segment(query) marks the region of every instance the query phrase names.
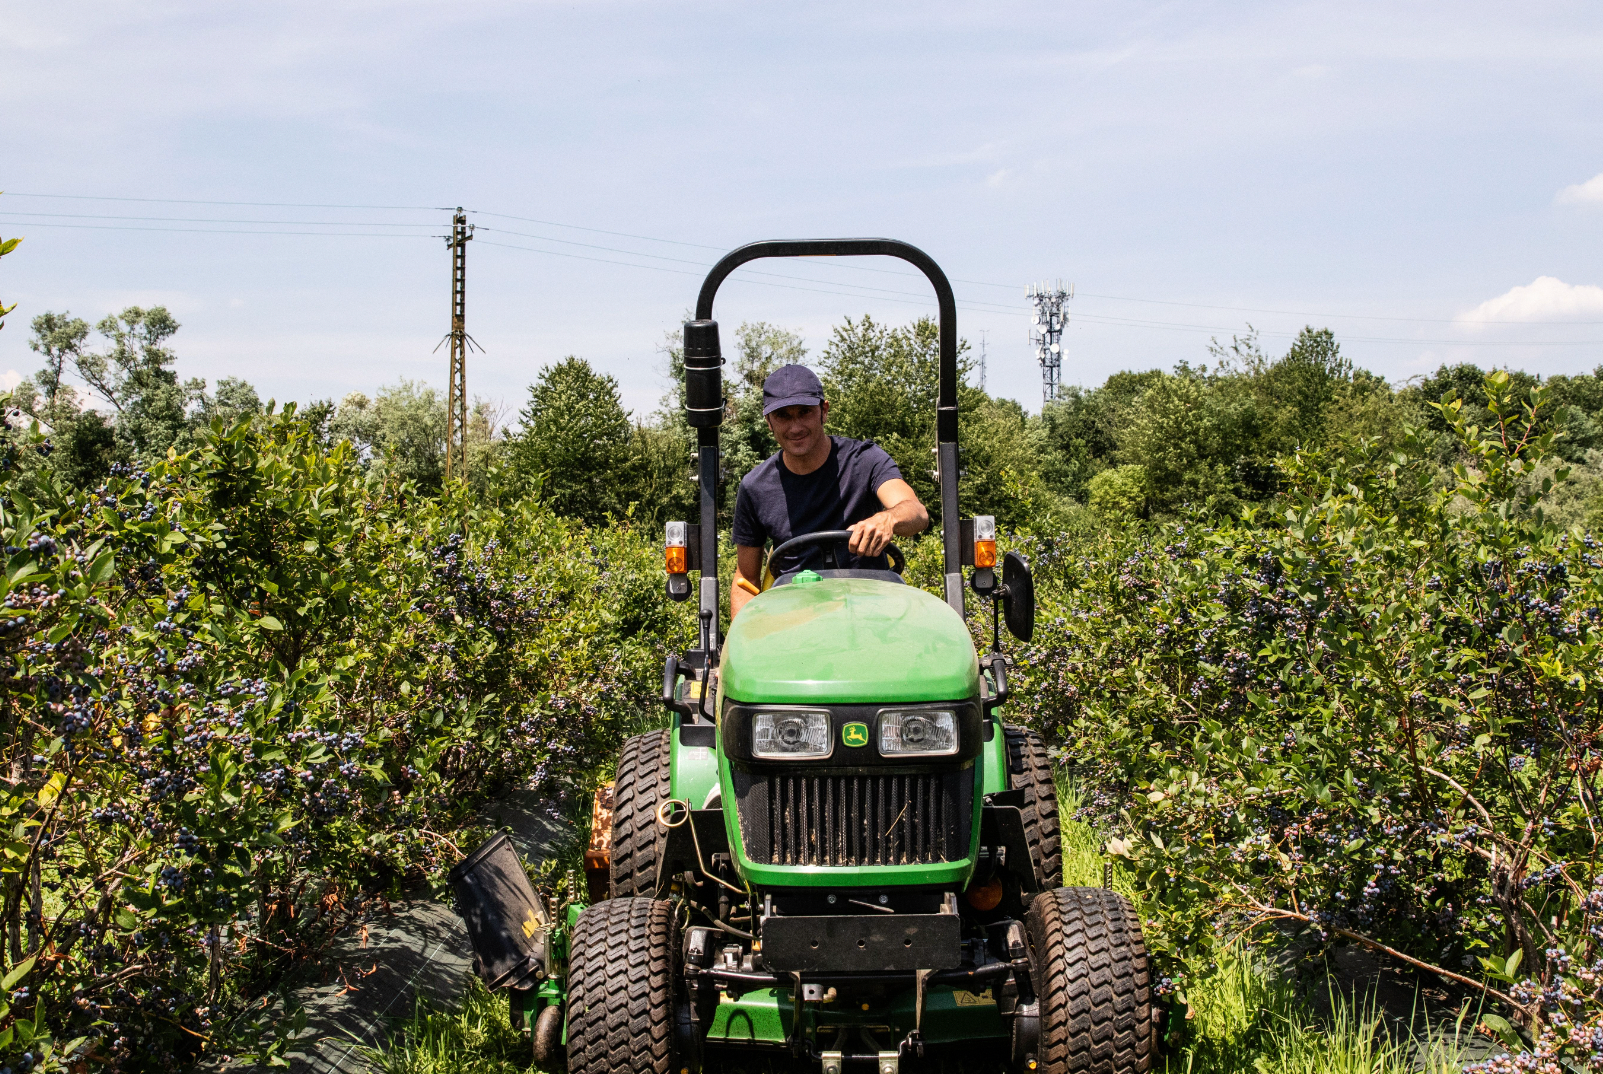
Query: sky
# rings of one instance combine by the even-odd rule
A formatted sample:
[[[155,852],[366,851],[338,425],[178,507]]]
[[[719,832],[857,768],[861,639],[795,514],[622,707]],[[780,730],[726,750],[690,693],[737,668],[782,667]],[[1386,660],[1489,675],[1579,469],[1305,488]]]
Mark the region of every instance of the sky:
[[[1029,340],[1028,283],[1060,280],[1073,287],[1062,380],[1092,386],[1117,371],[1209,362],[1208,343],[1257,328],[1266,351],[1282,353],[1301,326],[1331,327],[1353,361],[1398,383],[1459,360],[1554,374],[1603,366],[1603,13],[1596,3],[1033,3],[345,2],[0,2],[0,236],[25,239],[0,265],[0,301],[18,304],[0,335],[0,383],[34,370],[28,323],[47,309],[95,320],[129,305],[166,305],[183,326],[173,342],[183,377],[243,377],[277,400],[341,397],[407,378],[446,385],[450,209],[462,205],[476,230],[468,249],[469,393],[518,408],[541,367],[574,353],[617,378],[626,404],[644,416],[666,390],[663,344],[686,316],[707,267],[724,251],[755,239],[868,235],[901,238],[929,252],[955,282],[959,334],[986,355],[987,389],[1039,408],[1041,376]],[[761,320],[799,332],[815,355],[846,315],[900,323],[935,311],[927,283],[893,260],[766,261],[736,273],[717,298],[727,349],[739,322]]]

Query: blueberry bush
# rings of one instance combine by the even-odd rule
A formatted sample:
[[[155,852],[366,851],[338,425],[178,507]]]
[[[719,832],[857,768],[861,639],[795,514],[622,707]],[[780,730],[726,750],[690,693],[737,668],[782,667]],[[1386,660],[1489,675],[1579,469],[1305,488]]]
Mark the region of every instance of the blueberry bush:
[[[279,1061],[295,1019],[259,1015],[286,972],[378,901],[409,884],[439,881],[474,831],[474,807],[504,784],[532,781],[557,807],[586,795],[586,781],[648,709],[661,645],[684,630],[662,598],[654,547],[626,524],[588,530],[522,498],[457,488],[435,496],[364,471],[346,443],[327,448],[292,408],[212,428],[198,448],[140,468],[120,467],[100,487],[73,491],[21,456],[49,449],[33,430],[10,430],[0,487],[0,528],[7,558],[0,586],[0,705],[5,749],[0,787],[0,955],[5,963],[0,1068],[167,1071],[205,1053]]]
[[[1551,467],[1558,431],[1541,388],[1519,394],[1505,373],[1488,376],[1481,424],[1454,398],[1439,406],[1461,462],[1444,478],[1441,446],[1419,431],[1390,452],[1368,441],[1282,459],[1279,499],[1258,512],[1078,537],[1026,536],[1044,597],[1042,630],[1019,657],[1029,718],[1063,745],[1085,792],[1083,818],[1097,821],[1139,881],[1163,991],[1178,999],[1237,939],[1301,937],[1317,946],[1354,943],[1448,979],[1492,1001],[1482,1022],[1512,1049],[1484,1070],[1603,1070],[1603,871],[1598,858],[1598,771],[1603,762],[1603,545],[1548,518],[1543,501],[1566,474]]]

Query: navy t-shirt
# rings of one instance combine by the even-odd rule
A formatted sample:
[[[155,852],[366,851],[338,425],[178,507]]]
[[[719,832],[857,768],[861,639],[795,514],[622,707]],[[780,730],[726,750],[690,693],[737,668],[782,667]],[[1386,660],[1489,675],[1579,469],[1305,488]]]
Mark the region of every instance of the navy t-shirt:
[[[831,435],[831,452],[826,462],[816,470],[804,475],[793,473],[776,453],[749,472],[740,483],[734,514],[733,537],[736,544],[761,549],[770,540],[776,547],[795,536],[819,531],[842,530],[879,512],[883,507],[875,493],[886,481],[903,478],[894,460],[876,443]],[[775,575],[817,564],[822,557],[822,546],[816,545],[787,554],[784,563],[774,564]],[[862,565],[883,566],[883,556],[865,562],[854,556]]]

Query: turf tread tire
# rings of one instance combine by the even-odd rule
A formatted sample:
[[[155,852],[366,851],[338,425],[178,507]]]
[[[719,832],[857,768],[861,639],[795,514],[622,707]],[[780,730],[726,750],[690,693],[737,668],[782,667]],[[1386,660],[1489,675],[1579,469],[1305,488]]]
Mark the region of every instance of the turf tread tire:
[[[1040,1074],[1147,1074],[1153,1062],[1149,964],[1136,913],[1124,897],[1102,888],[1057,888],[1036,896],[1025,918],[1031,949],[1032,981],[1040,1002]]]
[[[608,899],[583,911],[574,930],[569,966],[568,1037],[568,1074],[669,1074],[672,1068],[674,957],[677,946],[673,911],[670,902],[637,897]]]
[[[1059,812],[1056,785],[1044,741],[1037,732],[1009,726],[1004,730],[1009,740],[1010,756],[1017,746],[1023,773],[1009,773],[1011,787],[1024,790],[1025,803],[1022,810],[1026,839],[1039,890],[1049,891],[1062,885],[1062,863]]]
[[[670,759],[671,731],[664,729],[633,737],[625,741],[620,756],[614,784],[614,798],[609,872],[612,897],[655,897],[659,856],[663,835],[657,823],[656,812],[659,804],[670,797]]]

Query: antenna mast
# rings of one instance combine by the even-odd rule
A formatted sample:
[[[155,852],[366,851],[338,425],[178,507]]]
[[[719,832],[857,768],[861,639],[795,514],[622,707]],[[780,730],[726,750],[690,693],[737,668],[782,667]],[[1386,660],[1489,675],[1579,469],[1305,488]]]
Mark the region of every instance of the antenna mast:
[[[1066,290],[1060,279],[1053,285],[1032,283],[1026,293],[1036,306],[1029,337],[1042,371],[1044,405],[1057,399],[1060,385],[1062,349],[1061,338],[1068,321],[1067,303],[1073,296],[1073,286]]]
[[[447,338],[450,344],[450,364],[447,400],[444,476],[448,482],[452,477],[454,468],[462,478],[466,476],[465,441],[467,418],[465,360],[468,349],[476,344],[465,331],[465,245],[473,236],[473,226],[468,224],[463,209],[458,206],[452,222],[452,233],[446,239],[452,258],[451,330]]]

